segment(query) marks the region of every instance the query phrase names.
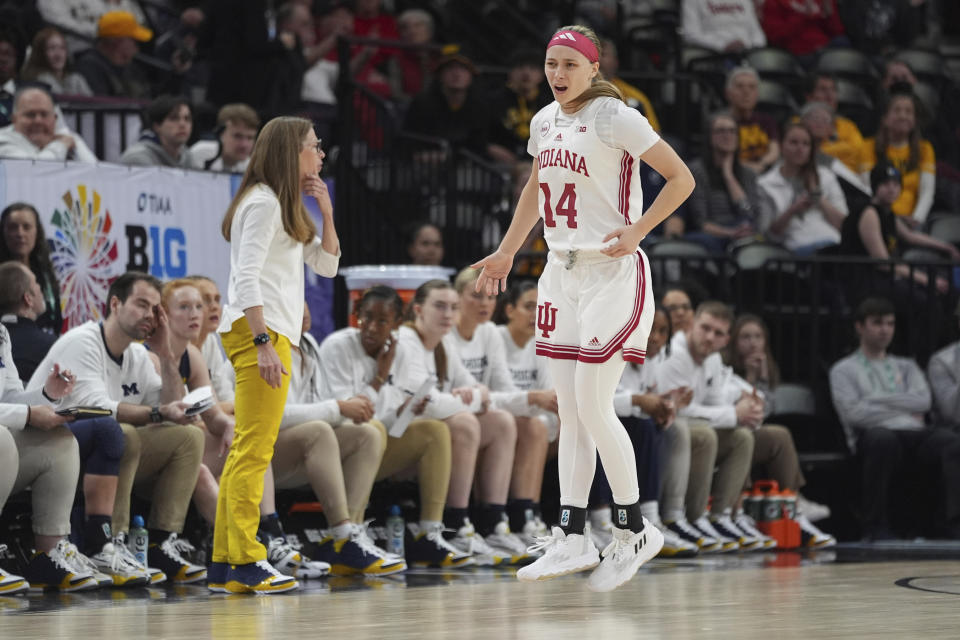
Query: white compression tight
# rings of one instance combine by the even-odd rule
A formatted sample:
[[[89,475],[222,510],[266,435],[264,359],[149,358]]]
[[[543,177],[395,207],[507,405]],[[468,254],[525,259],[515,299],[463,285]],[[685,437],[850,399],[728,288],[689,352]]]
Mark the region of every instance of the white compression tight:
[[[631,505],[639,500],[638,477],[633,447],[626,430],[615,413],[613,399],[625,365],[622,355],[619,351],[604,363],[590,364],[571,360],[549,359],[549,367],[557,393],[560,425],[558,460],[561,504],[581,508],[587,508],[589,493],[594,477],[598,450],[616,503],[622,505]]]

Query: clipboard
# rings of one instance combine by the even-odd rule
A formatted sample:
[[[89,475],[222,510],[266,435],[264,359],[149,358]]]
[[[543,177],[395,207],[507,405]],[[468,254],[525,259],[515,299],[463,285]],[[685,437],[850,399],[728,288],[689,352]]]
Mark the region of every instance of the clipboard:
[[[56,410],[56,414],[62,416],[70,416],[77,420],[81,420],[109,416],[113,415],[112,411],[105,408],[86,406],[75,406]]]
[[[407,403],[403,410],[391,426],[388,432],[388,436],[397,438],[402,437],[410,423],[416,418],[413,412],[413,408],[419,404],[429,395],[430,391],[434,389],[437,382],[437,378],[431,376],[424,381]]]

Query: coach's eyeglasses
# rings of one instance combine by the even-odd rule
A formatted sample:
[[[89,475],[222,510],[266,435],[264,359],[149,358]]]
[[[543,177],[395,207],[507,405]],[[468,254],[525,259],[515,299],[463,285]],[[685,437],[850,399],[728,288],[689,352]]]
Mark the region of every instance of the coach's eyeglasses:
[[[322,139],[317,139],[315,145],[313,145],[310,143],[305,143],[304,146],[305,148],[309,148],[310,146],[315,146],[315,151],[318,154],[322,152]]]

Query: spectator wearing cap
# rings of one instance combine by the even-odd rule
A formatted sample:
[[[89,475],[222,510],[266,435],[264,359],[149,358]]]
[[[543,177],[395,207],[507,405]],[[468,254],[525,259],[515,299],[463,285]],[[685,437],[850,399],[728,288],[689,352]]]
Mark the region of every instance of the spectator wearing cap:
[[[86,80],[94,95],[103,96],[139,98],[150,98],[151,88],[148,82],[134,65],[134,59],[139,49],[138,43],[148,42],[153,36],[153,31],[139,24],[132,13],[124,11],[110,11],[102,15],[98,22],[96,40],[93,48],[79,56],[76,65],[77,70]]]
[[[928,364],[927,373],[933,396],[934,404],[934,415],[939,424],[948,425],[955,431],[960,431],[960,341],[956,341],[936,352],[931,358]],[[955,318],[960,319],[960,302],[954,312]]]
[[[160,166],[190,168],[202,168],[186,144],[192,132],[192,108],[185,98],[167,95],[163,95],[154,100],[144,111],[144,129],[138,141],[126,149],[120,159],[121,164],[137,166]]]
[[[619,66],[618,50],[614,41],[605,37],[601,42],[601,49],[599,57],[599,68],[602,76],[617,87],[622,94],[627,105],[640,111],[647,119],[654,130],[659,133],[661,132],[660,124],[651,102],[645,93],[636,87],[630,84],[618,76]]]
[[[489,119],[486,105],[473,86],[476,69],[472,61],[464,55],[455,52],[444,55],[439,61],[434,73],[434,83],[414,99],[409,108],[404,123],[404,130],[445,139],[454,146],[468,149],[480,155],[485,155],[487,147],[487,123]]]
[[[64,128],[57,130],[57,114],[54,101],[48,90],[40,85],[21,87],[15,94],[13,106],[12,124],[0,129],[0,157],[40,160],[75,160],[80,162],[95,163],[98,159],[79,136]]]
[[[544,87],[543,56],[541,52],[533,49],[520,49],[511,56],[506,84],[494,92],[490,100],[489,147],[487,152],[494,160],[507,165],[512,165],[522,158],[526,157],[526,146],[530,136],[529,126],[532,118],[538,111],[553,101],[551,92]]]
[[[952,260],[960,260],[960,251],[954,246],[913,229],[892,211],[892,204],[900,197],[902,174],[890,161],[880,160],[870,172],[870,182],[873,195],[869,205],[862,209],[854,211],[844,219],[841,230],[841,254],[852,256],[866,256],[883,260],[900,258],[904,244],[933,249],[943,253]],[[899,278],[912,278],[922,285],[927,285],[927,273],[919,269],[911,270],[908,265],[901,263],[894,267],[895,276]]]
[[[242,173],[246,170],[260,123],[258,114],[248,105],[237,103],[222,106],[217,115],[217,140],[201,140],[192,145],[190,149],[196,163],[205,170]]]
[[[771,116],[758,112],[756,108],[759,96],[759,76],[755,70],[746,66],[739,66],[731,70],[727,76],[725,94],[729,108],[739,126],[740,161],[758,175],[763,173],[780,159],[779,130],[776,122]]]

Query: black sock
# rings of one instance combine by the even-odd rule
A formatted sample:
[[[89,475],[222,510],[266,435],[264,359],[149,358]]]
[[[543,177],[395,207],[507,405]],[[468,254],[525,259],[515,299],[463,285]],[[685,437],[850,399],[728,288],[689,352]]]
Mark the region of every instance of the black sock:
[[[629,529],[635,533],[644,530],[644,524],[639,501],[629,505],[614,504],[613,513],[613,523],[615,527],[622,529]]]
[[[282,527],[278,514],[275,512],[261,517],[259,525],[260,531],[264,533],[267,539],[280,538],[284,537],[284,533]]]
[[[492,534],[496,526],[503,521],[503,517],[505,512],[505,505],[501,504],[486,504],[481,507],[479,520],[477,524],[480,535],[485,536]]]
[[[510,502],[507,507],[507,511],[510,527],[513,532],[521,532],[527,521],[533,519],[536,513],[536,509],[533,500],[525,499],[517,499]]]
[[[160,545],[164,541],[170,536],[172,532],[156,529],[148,529],[149,544],[151,547],[155,545]]]
[[[85,554],[89,556],[100,552],[105,544],[112,540],[111,525],[111,516],[107,515],[88,515],[84,527],[84,538]]]
[[[446,527],[455,531],[461,528],[464,524],[464,520],[469,518],[469,512],[467,508],[462,508],[446,507],[444,511],[444,523]]]
[[[566,535],[575,534],[584,535],[587,509],[565,505],[561,505],[560,514],[559,525]]]

